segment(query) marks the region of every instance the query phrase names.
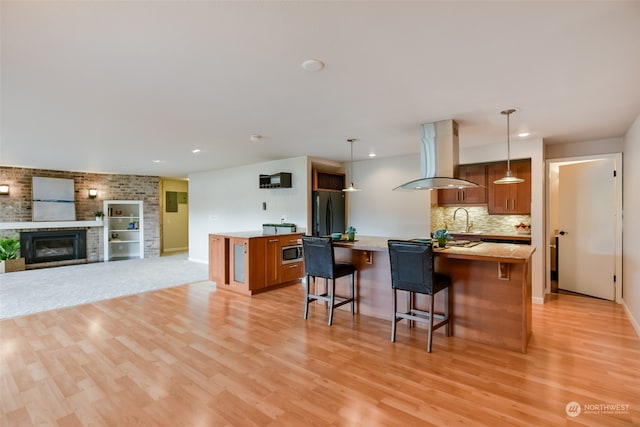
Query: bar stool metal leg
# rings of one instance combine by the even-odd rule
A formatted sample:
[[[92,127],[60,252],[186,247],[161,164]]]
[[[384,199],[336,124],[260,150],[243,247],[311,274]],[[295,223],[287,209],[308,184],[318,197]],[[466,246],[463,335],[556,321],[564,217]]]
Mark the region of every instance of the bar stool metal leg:
[[[392,325],[391,338],[391,342],[395,342],[396,338],[396,327],[398,318],[396,317],[397,307],[397,290],[394,288],[392,291],[392,304],[393,308],[392,317]]]

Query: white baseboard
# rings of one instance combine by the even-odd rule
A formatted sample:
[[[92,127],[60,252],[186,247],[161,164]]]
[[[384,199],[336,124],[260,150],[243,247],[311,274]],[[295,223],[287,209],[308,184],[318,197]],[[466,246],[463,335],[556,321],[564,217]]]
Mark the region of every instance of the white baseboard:
[[[532,297],[532,303],[537,304],[544,304],[545,300],[544,298],[538,297]]]
[[[629,319],[634,329],[639,337],[640,339],[640,324],[637,319],[635,319],[628,307],[623,298],[622,303],[622,304]]]

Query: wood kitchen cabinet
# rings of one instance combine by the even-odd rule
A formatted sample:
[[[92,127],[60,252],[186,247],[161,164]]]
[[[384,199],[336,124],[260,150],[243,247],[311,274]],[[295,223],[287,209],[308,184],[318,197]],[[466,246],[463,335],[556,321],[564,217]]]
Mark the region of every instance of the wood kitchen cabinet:
[[[282,246],[299,244],[302,233],[277,236],[273,235],[265,236],[260,235],[252,236],[224,235],[209,234],[209,280],[216,282],[218,289],[224,289],[248,295],[264,291],[301,278],[304,274],[303,261],[286,264],[282,264],[281,257]]]
[[[228,283],[229,279],[229,272],[227,258],[229,240],[224,238],[223,236],[211,235],[209,237],[209,280],[218,283]]]
[[[476,205],[483,205],[487,203],[487,190],[486,185],[487,181],[485,164],[470,164],[466,165],[459,165],[456,177],[473,182],[481,186],[481,187],[461,189],[446,189],[438,190],[438,206],[445,206]]]
[[[315,191],[319,190],[324,191],[332,191],[341,192],[345,187],[345,175],[338,173],[324,172],[313,169],[313,190]]]
[[[494,184],[493,181],[503,177],[507,169],[507,162],[494,163],[487,166],[488,196],[488,214],[531,214],[531,159],[510,161],[512,175],[524,179],[524,183],[512,184]]]
[[[304,276],[304,263],[301,259],[300,261],[284,264],[280,263],[278,283],[287,283],[299,279]],[[301,244],[301,240],[302,234],[298,234],[296,235],[290,235],[280,236],[278,255],[278,260],[280,260],[281,247]]]

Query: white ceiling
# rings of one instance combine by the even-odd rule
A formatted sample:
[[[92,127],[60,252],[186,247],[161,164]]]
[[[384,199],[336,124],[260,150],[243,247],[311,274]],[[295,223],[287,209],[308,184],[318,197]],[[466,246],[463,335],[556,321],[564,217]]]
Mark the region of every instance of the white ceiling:
[[[341,161],[349,160],[348,138],[359,138],[353,149],[356,160],[364,159],[371,150],[383,157],[418,152],[419,124],[452,118],[459,122],[461,147],[506,141],[506,120],[499,110],[515,106],[519,111],[511,116],[512,142],[521,143],[514,134],[524,129],[548,143],[589,141],[623,136],[640,111],[640,1],[492,2],[382,2],[321,2],[169,1],[37,2],[1,1],[1,120],[0,165],[67,170],[154,175],[176,177],[199,171],[306,155]],[[327,66],[320,72],[304,72],[300,63],[309,58],[321,59]],[[251,133],[265,136],[260,142],[249,141]]]

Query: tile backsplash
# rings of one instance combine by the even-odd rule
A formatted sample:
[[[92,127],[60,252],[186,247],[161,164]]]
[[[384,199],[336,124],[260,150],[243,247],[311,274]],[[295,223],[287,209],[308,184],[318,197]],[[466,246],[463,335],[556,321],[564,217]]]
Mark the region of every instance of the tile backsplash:
[[[494,234],[517,235],[514,226],[522,222],[526,224],[531,224],[531,219],[530,215],[489,215],[486,206],[470,206],[463,208],[468,211],[470,228],[471,231],[489,234]],[[447,229],[451,232],[464,231],[466,226],[466,214],[462,208],[457,212],[455,222],[453,218],[454,213],[458,207],[431,207],[431,219],[432,231],[443,228]]]

